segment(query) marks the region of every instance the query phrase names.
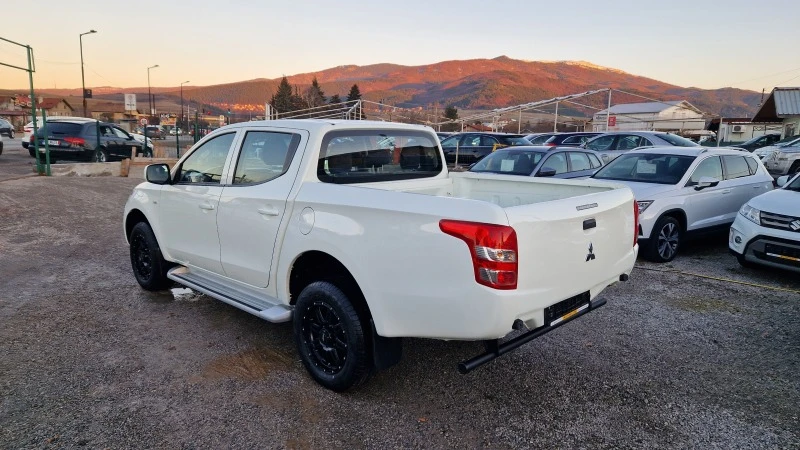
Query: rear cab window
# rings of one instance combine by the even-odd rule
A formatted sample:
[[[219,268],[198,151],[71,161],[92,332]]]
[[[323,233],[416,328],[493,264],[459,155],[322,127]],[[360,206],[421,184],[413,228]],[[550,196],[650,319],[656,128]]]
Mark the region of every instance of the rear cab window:
[[[318,161],[317,176],[322,183],[348,184],[391,181],[434,177],[440,174],[444,167],[435,136],[421,131],[397,130],[338,130],[327,133],[323,139]]]

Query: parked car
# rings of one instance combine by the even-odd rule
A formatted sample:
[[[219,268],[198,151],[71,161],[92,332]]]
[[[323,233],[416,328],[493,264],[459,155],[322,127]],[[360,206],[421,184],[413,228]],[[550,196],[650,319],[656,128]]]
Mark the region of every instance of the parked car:
[[[542,177],[567,178],[589,177],[603,165],[599,157],[594,151],[583,149],[556,147],[532,146],[518,146],[505,148],[494,152],[473,165],[469,170],[470,172],[533,176]]]
[[[0,135],[0,155],[2,155],[3,147],[4,143],[3,145],[4,136]]]
[[[525,139],[529,141],[531,145],[543,145],[548,139],[560,133],[554,132],[547,132],[545,133],[536,133],[530,134],[525,136]]]
[[[437,137],[441,140],[440,141],[445,139],[455,134],[457,134],[453,132],[436,132]]]
[[[28,148],[30,156],[35,157],[35,140],[40,140],[39,150],[41,155],[45,153],[45,140],[49,149],[51,162],[59,160],[81,160],[99,162],[105,162],[115,159],[130,157],[132,149],[144,154],[150,153],[143,151],[143,143],[137,140],[125,131],[114,124],[84,118],[68,119],[61,119],[52,121],[48,119],[44,127],[38,129],[37,135],[31,137]]]
[[[769,173],[776,177],[783,175],[791,175],[800,172],[800,138],[776,147],[761,159]]]
[[[146,135],[148,139],[155,139],[157,140],[162,139],[166,139],[166,135],[161,127],[156,125],[147,125],[143,131]]]
[[[761,136],[755,137],[742,143],[735,144],[735,147],[742,148],[752,152],[757,149],[767,146],[775,145],[776,143],[780,141],[780,133],[771,133]]]
[[[458,365],[463,374],[605,303],[597,297],[605,287],[627,279],[636,259],[636,204],[629,188],[592,181],[547,180],[480,173],[448,173],[434,130],[429,127],[383,122],[296,120],[242,122],[218,129],[194,145],[172,168],[163,163],[146,167],[146,182],[137,186],[125,205],[123,220],[133,273],[143,290],[161,290],[177,282],[271,322],[292,322],[296,349],[306,369],[319,384],[339,392],[364,382],[374,370],[390,367],[401,359],[402,337],[484,341],[487,351]],[[512,341],[498,341],[514,330],[524,331]],[[378,146],[389,138],[394,142],[390,149]],[[375,165],[388,151],[388,162]]]
[[[774,152],[779,151],[782,147],[787,146],[791,146],[800,143],[800,136],[791,136],[793,137],[786,138],[774,144],[774,145],[762,147],[752,152],[757,156],[763,161],[766,157],[770,156]]]
[[[729,249],[742,266],[748,267],[756,264],[785,269],[800,273],[800,173],[793,177],[783,176],[776,181],[780,188],[753,198],[742,206],[730,230],[729,237]]]
[[[33,125],[33,121],[32,121],[23,126],[23,131],[22,146],[27,149],[30,141],[31,136],[34,130]],[[47,118],[48,121],[69,120],[84,120],[87,119],[82,117],[68,116],[51,116]],[[37,117],[37,126],[41,127],[43,123],[42,117]]]
[[[8,121],[4,119],[0,118],[0,134],[8,137],[12,139],[15,137],[15,131],[13,125]]]
[[[153,140],[149,138],[147,140],[147,147],[148,151],[144,153],[144,156],[151,156],[153,155],[154,147]],[[143,144],[144,144],[145,140],[145,139],[144,135],[136,133],[129,133],[131,136],[139,142]]]
[[[606,164],[607,163],[630,150],[641,147],[664,146],[691,147],[698,147],[698,144],[690,140],[670,133],[642,131],[620,131],[600,134],[586,143],[581,147],[597,151],[601,156]]]
[[[675,258],[684,239],[716,230],[726,230],[734,220],[741,206],[755,196],[772,190],[772,178],[759,159],[747,153],[726,149],[693,148],[660,146],[633,150],[613,160],[594,174],[592,178],[623,183],[632,189],[637,200],[640,215],[639,230],[641,253],[645,258],[655,262],[668,262]]]
[[[440,142],[444,153],[447,164],[469,165],[479,160],[497,149],[509,146],[526,145],[531,145],[522,135],[516,134],[473,132],[455,134]]]
[[[571,132],[567,133],[559,133],[552,136],[541,145],[550,146],[565,146],[578,147],[584,144],[596,136],[603,134],[598,132]]]

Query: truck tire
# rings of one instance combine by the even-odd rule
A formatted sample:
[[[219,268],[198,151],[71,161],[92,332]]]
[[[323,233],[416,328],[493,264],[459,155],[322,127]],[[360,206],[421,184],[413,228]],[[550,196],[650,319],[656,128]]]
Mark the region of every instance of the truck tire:
[[[93,156],[92,162],[104,162],[102,163],[108,162],[108,153],[106,149],[102,148],[96,150]]]
[[[656,223],[646,244],[642,255],[647,259],[654,262],[663,263],[671,261],[675,258],[681,243],[682,232],[680,224],[674,217],[668,216],[662,216]]]
[[[166,275],[171,265],[164,259],[154,233],[147,222],[139,222],[133,228],[129,237],[130,247],[130,256],[133,272],[137,281],[142,288],[149,291],[157,291],[169,288],[173,283]]]
[[[364,383],[371,373],[372,365],[364,326],[351,302],[339,288],[329,282],[319,281],[310,284],[303,289],[298,297],[293,316],[293,329],[295,342],[302,361],[309,374],[321,385],[336,392],[341,392]]]

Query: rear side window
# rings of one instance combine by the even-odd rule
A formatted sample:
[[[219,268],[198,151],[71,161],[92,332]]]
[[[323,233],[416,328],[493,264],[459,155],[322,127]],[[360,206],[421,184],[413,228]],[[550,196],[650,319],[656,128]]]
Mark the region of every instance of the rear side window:
[[[256,184],[266,182],[279,177],[285,173],[289,166],[300,141],[300,136],[296,134],[261,131],[247,131],[236,166],[233,184]]]
[[[749,157],[745,157],[745,159],[749,169],[750,175],[754,175],[757,173],[758,169],[758,164],[753,158]]]
[[[722,156],[726,171],[725,179],[734,179],[749,176],[750,174],[750,169],[744,157],[740,156]]]
[[[579,152],[569,152],[569,158],[571,167],[571,171],[580,171],[587,170],[591,169],[591,164],[588,157],[585,153]]]
[[[317,174],[320,181],[328,183],[346,184],[376,182],[434,177],[442,171],[443,165],[440,153],[434,136],[423,132],[400,130],[341,130],[327,133],[323,139],[318,161]],[[479,140],[479,136],[474,137]]]

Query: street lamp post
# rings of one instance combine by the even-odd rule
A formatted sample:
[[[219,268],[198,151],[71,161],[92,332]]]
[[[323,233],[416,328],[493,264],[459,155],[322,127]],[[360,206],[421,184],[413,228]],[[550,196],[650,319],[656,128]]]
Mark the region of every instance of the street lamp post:
[[[82,45],[82,36],[84,35],[96,33],[96,30],[92,30],[88,31],[79,35],[80,50],[81,62],[82,91],[82,96],[83,116],[87,118],[87,108],[86,93],[85,84],[84,67]]]
[[[183,85],[188,83],[191,81],[185,81],[181,83],[180,84],[180,98],[181,112],[179,118],[180,116],[180,123],[183,124],[184,120],[184,116],[183,111],[184,113],[183,104],[184,106],[183,97]],[[177,134],[177,129],[176,132]]]
[[[157,63],[156,65],[148,67],[147,69],[148,77],[148,91],[149,109],[148,116],[153,116],[153,101],[151,92],[150,79],[150,70],[154,68],[158,68],[159,66]]]

